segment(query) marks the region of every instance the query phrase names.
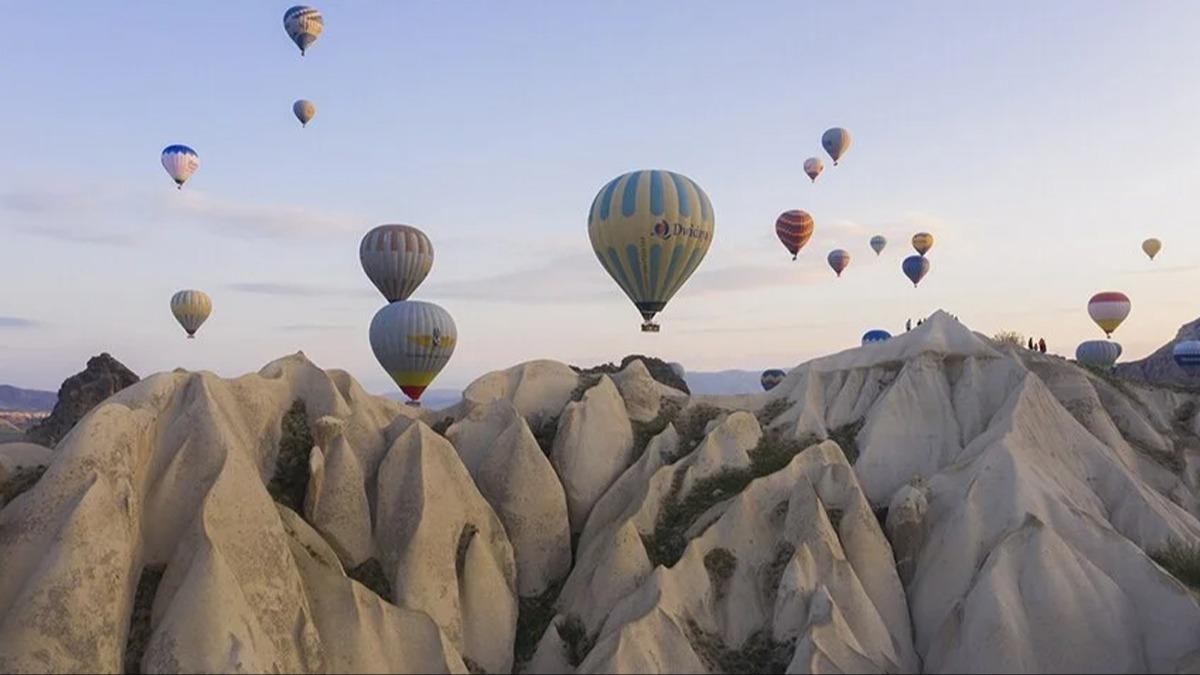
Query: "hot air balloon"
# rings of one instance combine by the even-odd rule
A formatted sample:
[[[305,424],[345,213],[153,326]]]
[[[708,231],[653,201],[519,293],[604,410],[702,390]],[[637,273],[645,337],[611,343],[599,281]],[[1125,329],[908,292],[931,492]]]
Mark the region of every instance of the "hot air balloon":
[[[170,302],[170,307],[173,315],[186,332],[189,339],[193,339],[195,334],[211,313],[212,305],[210,297],[204,292],[197,290],[181,290],[173,295]]]
[[[1142,249],[1151,260],[1153,260],[1157,254],[1161,251],[1162,245],[1161,241],[1155,238],[1148,238],[1142,244]]]
[[[870,247],[877,253],[877,257],[884,250],[887,245],[887,239],[881,235],[875,235],[870,240]]]
[[[314,103],[305,99],[301,99],[294,102],[293,107],[293,113],[302,124],[305,128],[308,122],[312,120],[316,113],[316,107]]]
[[[197,153],[191,147],[176,144],[168,146],[161,153],[161,164],[177,185],[177,189],[181,189],[183,185],[199,167],[199,161]]]
[[[818,157],[810,157],[804,161],[803,166],[804,171],[810,178],[813,183],[823,171],[823,163]]]
[[[835,127],[824,132],[821,139],[822,145],[825,150],[833,160],[835,167],[841,158],[849,148],[851,144],[851,137],[849,132],[845,128]]]
[[[919,283],[926,275],[929,271],[930,267],[930,261],[925,257],[918,255],[914,255],[906,258],[902,264],[902,270],[916,288]]]
[[[761,376],[760,381],[764,391],[769,391],[783,381],[786,376],[786,372],[780,369],[770,369],[763,372]]]
[[[644,170],[627,173],[612,180],[598,192],[589,213],[588,232],[595,253],[601,264],[631,300],[644,319],[643,332],[657,332],[660,326],[652,321],[701,263],[712,241],[715,225],[713,209],[708,197],[694,181],[680,174],[659,170]]]
[[[1173,357],[1177,365],[1186,372],[1190,374],[1200,373],[1200,341],[1194,340],[1178,341],[1173,348]]]
[[[1077,361],[1083,364],[1107,368],[1113,366],[1123,351],[1119,343],[1103,340],[1089,340],[1079,344],[1075,352]]]
[[[886,341],[891,339],[892,335],[887,331],[880,329],[875,329],[865,332],[861,340],[863,345]]]
[[[427,236],[419,229],[406,225],[382,225],[371,229],[360,242],[360,259],[364,272],[389,302],[407,300],[430,272],[434,258],[433,246]]]
[[[376,313],[370,325],[369,336],[372,349],[379,363],[405,394],[416,404],[424,391],[448,362],[455,348],[457,336],[455,324],[449,313],[437,305],[419,301],[397,301],[385,306]]]
[[[1129,314],[1131,310],[1131,303],[1127,296],[1119,292],[1102,292],[1094,295],[1088,303],[1088,311],[1090,316],[1096,324],[1102,328],[1108,337],[1113,333]]]
[[[308,48],[323,33],[323,17],[317,9],[307,6],[298,5],[292,7],[285,12],[283,22],[286,32],[300,50],[303,56]]]
[[[842,272],[847,268],[850,263],[850,254],[846,251],[842,249],[835,249],[828,254],[827,259],[828,264],[836,273],[839,278]]]
[[[924,231],[913,236],[912,241],[912,246],[921,256],[925,255],[927,251],[931,249],[934,244],[934,239],[932,235]]]
[[[812,218],[807,212],[800,210],[789,210],[780,215],[776,222],[776,234],[788,251],[793,254],[793,261],[797,257],[798,251],[804,247],[812,236],[814,229],[814,222]]]

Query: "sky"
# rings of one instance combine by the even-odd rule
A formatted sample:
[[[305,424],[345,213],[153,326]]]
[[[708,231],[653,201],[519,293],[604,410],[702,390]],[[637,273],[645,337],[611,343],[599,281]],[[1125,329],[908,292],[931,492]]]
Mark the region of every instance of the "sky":
[[[1046,339],[1051,350],[1071,355],[1078,341],[1103,337],[1085,311],[1092,293],[1119,289],[1131,296],[1134,311],[1116,335],[1129,359],[1145,356],[1200,313],[1191,292],[1200,280],[1196,203],[1200,198],[1199,2],[822,3],[667,0],[656,2],[322,2],[326,31],[303,59],[281,28],[288,2],[21,3],[6,7],[0,114],[0,383],[53,390],[93,354],[107,350],[140,375],[181,367],[237,376],[300,349],[321,367],[347,369],[373,392],[394,389],[368,347],[367,326],[384,301],[363,274],[356,255],[361,235],[379,223],[407,223],[424,229],[436,248],[434,270],[413,298],[436,302],[454,315],[459,347],[434,387],[462,387],[483,373],[537,357],[590,365],[642,352],[681,362],[690,370],[785,367],[856,345],[866,329],[903,330],[903,323],[943,307],[983,334],[1011,330]],[[717,214],[714,241],[702,265],[660,316],[661,334],[640,333],[640,317],[591,253],[585,218],[597,190],[618,174],[648,167],[683,172],[706,190]],[[216,307],[196,340],[187,340],[167,309],[173,291],[205,289]],[[848,128],[855,142],[842,162],[811,185],[801,167],[831,125]],[[817,232],[795,263],[774,236],[775,217],[793,207],[812,213]],[[195,147],[203,164],[181,192],[158,163],[160,149],[176,142]],[[930,274],[915,290],[899,271],[912,233],[935,235]],[[290,113],[298,97],[316,102],[317,118],[303,130]],[[837,280],[824,259],[839,246],[853,255],[849,269]],[[1153,263],[1139,249],[1148,235],[1163,239],[1164,250]],[[867,246],[876,232],[892,242],[879,258]]]

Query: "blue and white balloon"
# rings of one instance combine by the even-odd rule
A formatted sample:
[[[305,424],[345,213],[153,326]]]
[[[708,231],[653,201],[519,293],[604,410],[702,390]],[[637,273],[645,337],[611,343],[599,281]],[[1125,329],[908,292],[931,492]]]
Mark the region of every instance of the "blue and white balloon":
[[[866,332],[862,337],[862,344],[865,345],[873,343],[883,342],[889,340],[892,336],[888,331],[880,329],[874,329]]]
[[[297,5],[292,7],[285,12],[283,22],[286,32],[304,55],[306,51],[317,39],[323,33],[323,17],[319,10],[308,6]]]
[[[1200,373],[1200,341],[1196,340],[1184,340],[1176,343],[1173,348],[1173,357],[1177,365],[1186,372],[1190,374],[1195,374]]]
[[[1104,367],[1112,367],[1123,352],[1120,343],[1104,340],[1090,340],[1078,344],[1076,351],[1076,360],[1080,363],[1093,366]]]
[[[175,182],[179,190],[183,185],[199,167],[200,163],[197,153],[191,148],[185,145],[169,145],[162,151],[161,162],[164,168]]]

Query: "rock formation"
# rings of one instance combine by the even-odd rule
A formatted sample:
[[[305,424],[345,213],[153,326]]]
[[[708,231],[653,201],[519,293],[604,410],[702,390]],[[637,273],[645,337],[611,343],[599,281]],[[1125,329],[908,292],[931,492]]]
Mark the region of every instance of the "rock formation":
[[[544,360],[485,375],[467,388],[462,402],[444,411],[422,411],[366,394],[344,371],[322,371],[298,353],[233,381],[184,371],[155,375],[97,405],[59,445],[44,476],[0,511],[0,668],[8,671],[573,672],[1193,672],[1200,668],[1200,580],[1200,394],[1113,378],[1058,358],[1000,346],[940,312],[906,335],[803,363],[768,395],[692,397],[658,381],[639,359],[612,373],[578,372]],[[44,462],[44,449],[21,461]]]
[[[28,432],[28,440],[52,448],[93,408],[114,394],[139,381],[139,377],[106,352],[88,360],[85,370],[66,379],[60,388],[51,414]]]
[[[1180,327],[1174,340],[1164,345],[1144,359],[1118,364],[1115,373],[1121,377],[1140,380],[1157,385],[1175,385],[1200,390],[1200,376],[1186,372],[1174,362],[1173,351],[1176,342],[1187,340],[1200,340],[1200,318]]]

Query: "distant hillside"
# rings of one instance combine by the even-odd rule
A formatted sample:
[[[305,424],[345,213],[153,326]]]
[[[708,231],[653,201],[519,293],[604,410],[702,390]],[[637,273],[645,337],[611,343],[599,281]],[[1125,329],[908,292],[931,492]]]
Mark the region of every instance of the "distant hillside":
[[[0,385],[0,410],[8,410],[38,412],[47,412],[52,410],[57,400],[56,392],[23,389],[7,385]]]
[[[761,371],[730,370],[713,372],[687,372],[685,378],[692,393],[698,395],[726,395],[752,393],[762,393]]]
[[[1186,372],[1175,363],[1173,353],[1174,345],[1179,341],[1200,339],[1200,318],[1180,327],[1175,338],[1142,360],[1118,364],[1115,369],[1118,376],[1145,381],[1154,384],[1195,388],[1200,385],[1200,377]]]

